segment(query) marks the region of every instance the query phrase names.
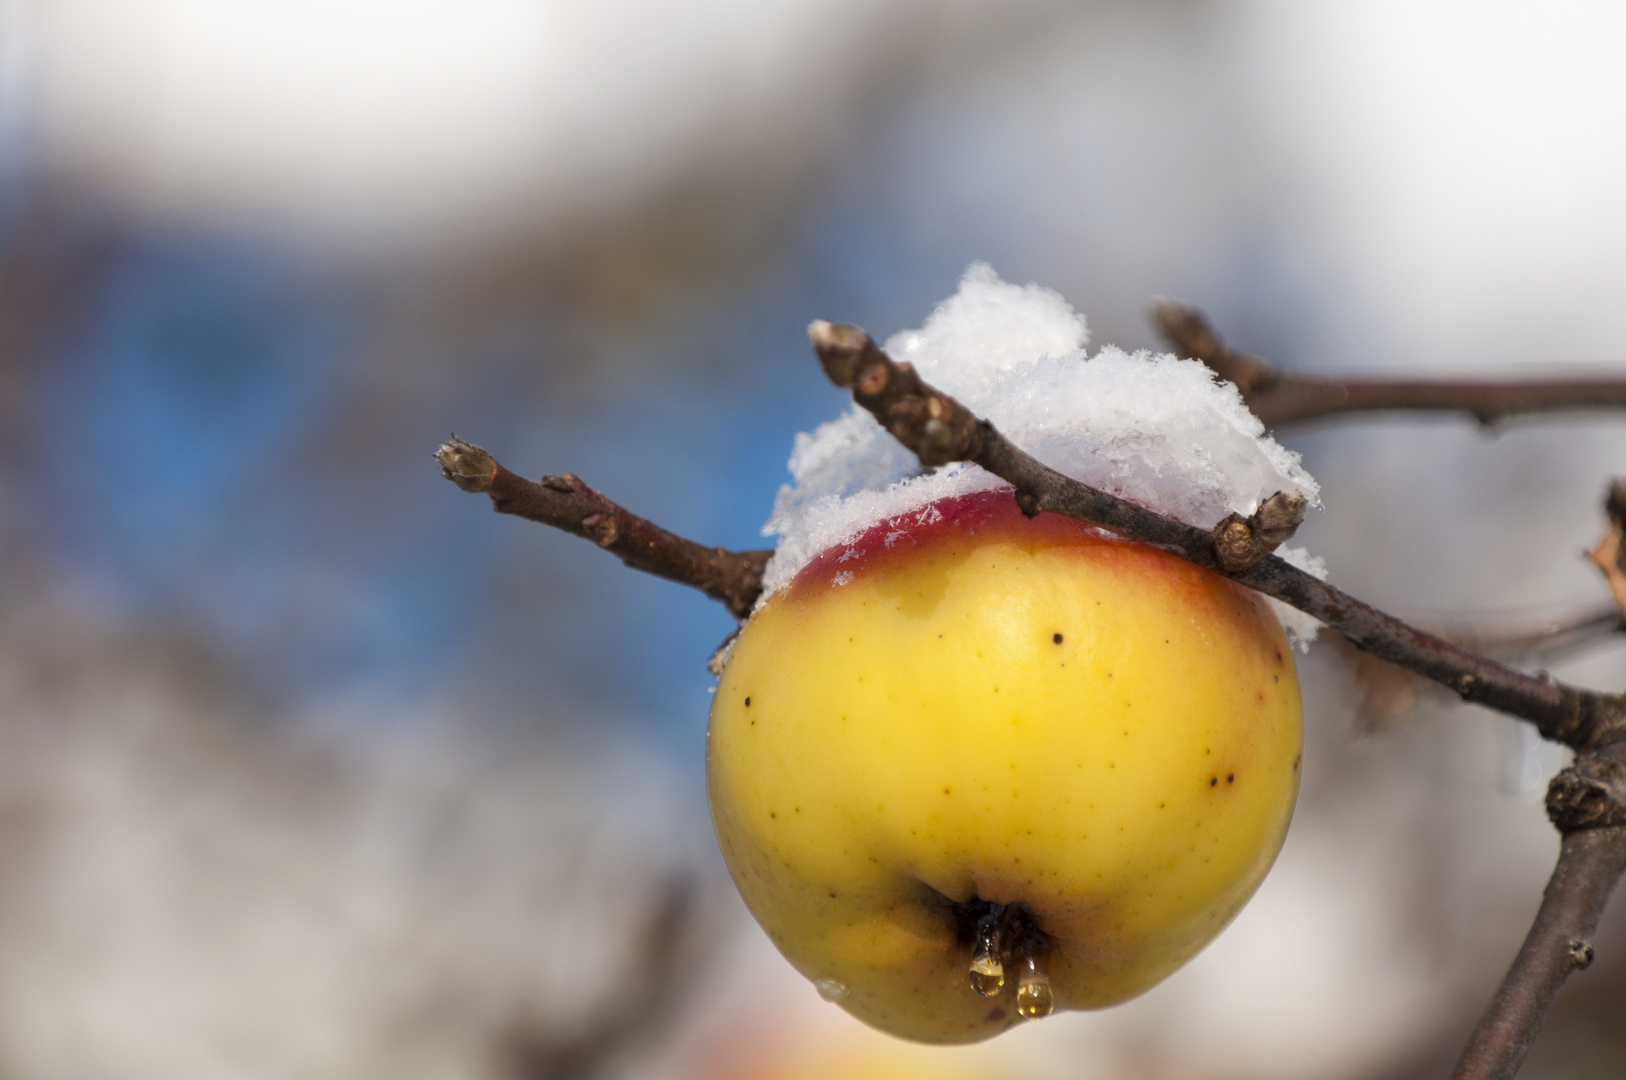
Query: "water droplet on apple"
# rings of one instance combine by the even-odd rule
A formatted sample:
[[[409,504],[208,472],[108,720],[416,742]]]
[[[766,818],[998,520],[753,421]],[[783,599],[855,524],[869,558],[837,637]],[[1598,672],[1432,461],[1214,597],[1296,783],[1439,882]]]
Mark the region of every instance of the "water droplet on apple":
[[[970,967],[970,981],[973,988],[981,997],[993,997],[999,994],[1005,983],[1002,963],[996,958],[986,955],[978,955],[973,957]]]
[[[1002,905],[994,904],[977,922],[977,941],[970,965],[970,982],[976,993],[984,997],[993,997],[1000,993],[1005,983],[1003,965],[1000,958],[999,921]]]
[[[847,995],[848,989],[846,985],[834,979],[822,979],[815,982],[816,989],[820,997],[827,1002],[838,1002]]]
[[[1031,955],[1023,958],[1019,966],[1017,1000],[1017,1011],[1024,1019],[1038,1019],[1050,1015],[1054,1008],[1054,995],[1040,958]]]
[[[1021,985],[1018,990],[1017,1010],[1024,1019],[1038,1019],[1050,1015],[1054,1008],[1053,993],[1047,978],[1042,977],[1034,981]]]

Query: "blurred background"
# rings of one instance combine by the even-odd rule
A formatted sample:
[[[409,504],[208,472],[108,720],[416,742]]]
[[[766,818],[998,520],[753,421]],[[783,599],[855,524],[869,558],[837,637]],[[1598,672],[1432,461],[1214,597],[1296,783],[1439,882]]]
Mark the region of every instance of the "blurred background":
[[[715,854],[702,794],[708,658],[732,622],[702,596],[627,571],[587,543],[491,511],[441,479],[429,454],[454,430],[524,474],[572,471],[633,510],[708,544],[757,547],[794,436],[843,407],[807,353],[802,328],[816,316],[860,323],[880,336],[920,323],[973,259],[1060,291],[1091,319],[1093,344],[1155,345],[1144,311],[1160,293],[1200,303],[1236,345],[1302,371],[1508,375],[1626,366],[1626,7],[1592,0],[1134,0],[686,0],[0,0],[0,444],[11,466],[0,471],[0,1075],[46,1078],[786,1078],[1418,1078],[1445,1074],[1526,929],[1558,846],[1539,799],[1561,758],[1495,715],[1380,684],[1324,639],[1302,661],[1310,741],[1300,810],[1278,867],[1241,919],[1193,965],[1128,1007],[1046,1020],[969,1051],[893,1043],[820,1001],[748,921]],[[1323,484],[1326,508],[1300,534],[1348,591],[1417,619],[1518,626],[1597,607],[1606,594],[1578,553],[1601,535],[1605,481],[1626,468],[1626,416],[1580,414],[1479,429],[1458,417],[1378,417],[1282,434]],[[1524,1076],[1598,1078],[1626,1073],[1626,903],[1615,901],[1592,967],[1568,987]],[[1607,642],[1549,663],[1558,676],[1611,691],[1626,684],[1622,650]]]

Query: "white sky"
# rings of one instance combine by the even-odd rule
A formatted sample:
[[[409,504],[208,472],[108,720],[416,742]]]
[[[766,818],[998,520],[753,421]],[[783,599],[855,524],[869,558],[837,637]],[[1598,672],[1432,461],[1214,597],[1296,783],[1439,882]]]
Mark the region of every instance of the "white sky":
[[[1319,236],[1339,261],[1363,268],[1362,285],[1375,309],[1414,313],[1408,330],[1442,351],[1449,337],[1469,364],[1499,344],[1532,357],[1555,327],[1534,323],[1526,340],[1500,343],[1475,331],[1484,311],[1514,306],[1573,324],[1604,314],[1592,360],[1617,352],[1620,326],[1613,313],[1626,282],[1626,129],[1621,119],[1626,102],[1626,6],[1597,0],[1560,0],[1550,3],[1372,0],[1314,4],[1256,0],[1245,33],[1263,73],[1258,84],[1261,121],[1305,166],[1292,185],[1290,220],[1301,230]]]
[[[432,230],[497,211],[578,214],[617,205],[728,139],[820,140],[831,108],[858,95],[857,69],[876,65],[896,20],[922,20],[924,41],[997,16],[989,5],[853,0],[689,0],[681,4],[628,0],[68,0],[0,0],[10,52],[26,61],[25,114],[47,164],[101,175],[139,207],[283,216],[309,224]]]

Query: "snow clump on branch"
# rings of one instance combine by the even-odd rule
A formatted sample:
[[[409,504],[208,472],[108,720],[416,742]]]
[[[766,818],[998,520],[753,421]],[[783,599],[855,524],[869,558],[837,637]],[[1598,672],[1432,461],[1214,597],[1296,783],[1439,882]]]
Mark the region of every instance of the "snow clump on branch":
[[[985,262],[968,268],[955,295],[938,306],[920,329],[902,331],[884,342],[892,358],[912,363],[926,381],[953,396],[1042,463],[1079,481],[1206,530],[1232,511],[1247,516],[1275,491],[1297,492],[1319,507],[1319,488],[1298,457],[1270,437],[1230,383],[1219,381],[1201,362],[1107,346],[1089,356],[1087,321],[1053,290],[1003,282]],[[789,467],[795,483],[782,487],[764,534],[781,537],[764,579],[763,599],[783,587],[817,555],[887,520],[906,533],[915,514],[936,500],[1010,485],[976,465],[961,462],[929,472],[866,411],[854,404],[842,417],[796,437]],[[1314,637],[1316,621],[1273,601],[1284,626],[1302,643]],[[1321,562],[1300,549],[1282,548],[1279,555],[1323,577]]]

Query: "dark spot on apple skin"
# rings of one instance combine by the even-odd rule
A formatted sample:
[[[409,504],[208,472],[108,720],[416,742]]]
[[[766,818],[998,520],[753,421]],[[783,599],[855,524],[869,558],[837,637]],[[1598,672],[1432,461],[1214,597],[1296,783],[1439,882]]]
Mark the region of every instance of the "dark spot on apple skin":
[[[1052,639],[1055,644],[1062,644],[1064,640],[1064,636],[1059,632],[1053,634]]]
[[[1210,782],[1211,787],[1217,786],[1217,777],[1211,777]]]
[[[983,1019],[984,1024],[995,1024],[1003,1021],[1006,1015],[1005,1010],[996,1007],[988,1012]]]
[[[775,819],[777,818],[776,812],[770,810],[770,818]]]
[[[1275,650],[1275,658],[1278,664],[1282,663],[1284,658],[1280,650]]]
[[[1234,774],[1228,774],[1227,779],[1227,783],[1229,784],[1234,782]]]
[[[744,707],[750,707],[751,703],[751,698],[748,696],[744,698]]]

